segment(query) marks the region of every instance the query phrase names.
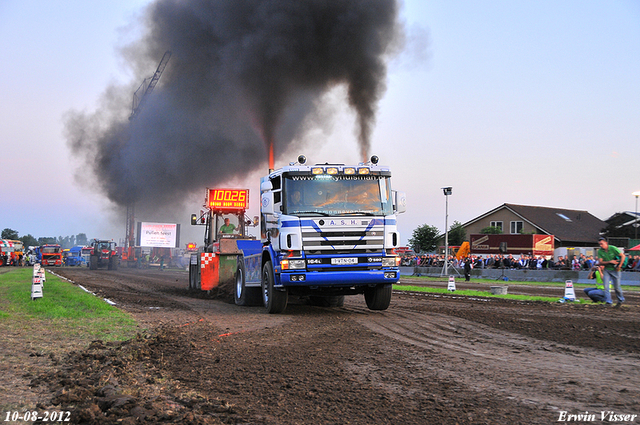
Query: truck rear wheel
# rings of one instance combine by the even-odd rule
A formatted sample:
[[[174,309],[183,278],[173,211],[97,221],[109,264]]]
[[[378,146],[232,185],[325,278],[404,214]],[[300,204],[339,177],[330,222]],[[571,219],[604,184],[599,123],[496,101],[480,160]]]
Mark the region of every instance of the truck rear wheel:
[[[261,299],[261,292],[260,288],[254,287],[246,287],[246,277],[243,257],[239,257],[238,259],[235,277],[236,281],[235,290],[235,304],[241,306],[247,306],[260,305]]]
[[[95,256],[91,256],[90,259],[90,265],[89,263],[90,270],[97,270],[98,266],[98,258]]]
[[[263,267],[261,283],[263,303],[268,313],[280,313],[285,310],[288,300],[288,293],[286,289],[282,290],[276,290],[274,286],[274,281],[273,270],[271,261],[267,261]]]
[[[371,288],[367,288],[364,293],[365,300],[368,308],[371,310],[385,310],[389,307],[391,299],[392,291],[392,284],[381,284]]]

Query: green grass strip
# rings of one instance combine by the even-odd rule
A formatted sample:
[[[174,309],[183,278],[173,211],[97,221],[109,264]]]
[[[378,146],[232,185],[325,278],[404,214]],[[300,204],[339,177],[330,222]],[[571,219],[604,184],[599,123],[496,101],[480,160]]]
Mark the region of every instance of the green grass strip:
[[[13,270],[0,274],[0,327],[9,327],[13,329],[23,329],[40,328],[54,332],[59,331],[66,335],[89,339],[120,340],[131,338],[139,330],[136,321],[128,314],[110,305],[103,300],[82,290],[78,287],[47,272],[43,290],[43,297],[35,300],[31,300],[32,268]]]
[[[450,291],[445,288],[436,288],[420,286],[406,285],[394,285],[393,290],[412,292],[418,292],[442,294],[457,295],[473,297],[486,297],[507,299],[525,301],[558,302],[559,298],[557,297],[550,297],[508,294],[502,295],[495,295],[488,291],[466,290],[457,290],[454,292]]]
[[[558,287],[564,287],[566,283],[562,282],[532,281],[518,281],[510,280],[506,281],[491,279],[472,278],[466,283],[479,283],[484,284],[491,283],[495,283],[499,285],[518,285],[535,286]],[[440,277],[422,276],[410,276],[402,275],[401,278],[408,280],[423,280],[429,282],[447,282],[448,278],[445,276]],[[626,290],[633,291],[640,291],[640,286],[636,285],[622,285]],[[579,283],[573,282],[574,287],[592,287],[596,285],[593,283]],[[463,279],[463,277],[456,276],[456,282]]]

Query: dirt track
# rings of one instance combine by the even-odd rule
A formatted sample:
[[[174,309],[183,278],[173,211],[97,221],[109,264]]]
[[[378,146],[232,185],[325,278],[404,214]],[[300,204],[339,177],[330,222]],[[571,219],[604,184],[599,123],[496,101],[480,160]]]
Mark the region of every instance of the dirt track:
[[[562,410],[576,413],[610,411],[640,415],[640,310],[636,295],[622,309],[608,309],[599,306],[528,303],[465,297],[395,294],[389,311],[369,312],[362,297],[347,297],[344,308],[321,308],[293,302],[282,315],[268,315],[259,307],[240,307],[207,297],[204,293],[188,293],[185,272],[161,271],[61,269],[61,274],[134,314],[151,331],[130,343],[105,345],[97,342],[87,349],[73,353],[50,376],[35,378],[33,384],[51,383],[43,408],[73,411],[75,421],[89,423],[245,423],[284,424],[353,423],[357,424],[556,423]]]

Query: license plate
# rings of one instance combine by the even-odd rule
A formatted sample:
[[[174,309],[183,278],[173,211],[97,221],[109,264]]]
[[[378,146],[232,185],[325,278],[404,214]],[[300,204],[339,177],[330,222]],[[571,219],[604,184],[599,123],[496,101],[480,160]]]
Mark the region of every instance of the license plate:
[[[331,260],[331,264],[334,265],[351,265],[359,263],[357,258],[332,258]]]

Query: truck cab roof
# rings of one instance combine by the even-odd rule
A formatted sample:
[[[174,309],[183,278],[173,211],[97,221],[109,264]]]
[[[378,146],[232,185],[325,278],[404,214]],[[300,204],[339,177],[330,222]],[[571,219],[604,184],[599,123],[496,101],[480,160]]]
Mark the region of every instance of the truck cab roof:
[[[327,164],[305,165],[301,164],[289,165],[272,171],[267,178],[271,179],[283,174],[294,175],[364,175],[391,176],[391,172],[389,167],[370,164],[347,165],[341,164]]]

